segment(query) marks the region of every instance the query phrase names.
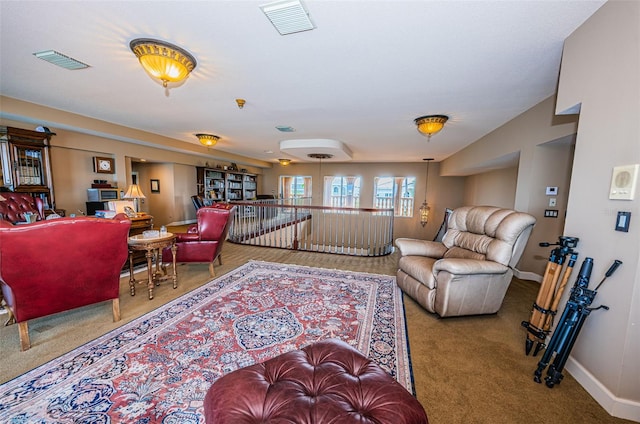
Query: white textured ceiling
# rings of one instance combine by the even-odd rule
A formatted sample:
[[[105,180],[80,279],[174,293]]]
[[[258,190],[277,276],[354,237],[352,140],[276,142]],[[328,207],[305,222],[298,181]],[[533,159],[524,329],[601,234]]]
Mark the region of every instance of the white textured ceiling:
[[[268,1],[1,1],[0,6],[0,94],[197,144],[194,133],[205,132],[221,136],[216,149],[274,163],[284,154],[278,150],[281,139],[331,139],[343,142],[352,153],[352,161],[420,161],[427,156],[443,160],[556,92],[563,41],[602,5],[605,1],[330,1],[308,0],[304,2],[317,29],[284,36],[279,35],[258,7]],[[171,89],[167,98],[163,88],[147,76],[130,50],[129,40],[142,37],[157,38],[182,46],[197,58],[198,65],[184,85]],[[87,70],[67,71],[38,59],[32,53],[50,48],[91,65]],[[449,114],[449,123],[429,142],[416,131],[413,119],[426,114]],[[279,125],[295,127],[294,133],[281,133],[274,128]],[[243,110],[236,107],[235,98],[247,99]]]

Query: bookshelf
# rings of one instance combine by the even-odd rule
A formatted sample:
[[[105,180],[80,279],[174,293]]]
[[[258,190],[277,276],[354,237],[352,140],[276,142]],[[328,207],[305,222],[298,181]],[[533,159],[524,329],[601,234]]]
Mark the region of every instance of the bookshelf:
[[[236,201],[255,199],[257,192],[257,175],[234,171],[224,170],[217,168],[196,167],[197,175],[197,194],[207,201],[212,202],[237,200]]]

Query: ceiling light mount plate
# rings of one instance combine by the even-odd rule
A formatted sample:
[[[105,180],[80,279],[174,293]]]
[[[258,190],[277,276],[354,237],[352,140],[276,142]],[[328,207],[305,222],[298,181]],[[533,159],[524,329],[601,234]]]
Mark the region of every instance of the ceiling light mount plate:
[[[326,159],[343,162],[352,160],[352,153],[348,147],[340,141],[331,139],[293,139],[291,140],[284,140],[279,143],[280,151],[290,157],[294,157],[303,161],[309,161],[309,159],[317,159],[317,156],[314,157],[310,156],[320,154],[325,155],[329,155]]]

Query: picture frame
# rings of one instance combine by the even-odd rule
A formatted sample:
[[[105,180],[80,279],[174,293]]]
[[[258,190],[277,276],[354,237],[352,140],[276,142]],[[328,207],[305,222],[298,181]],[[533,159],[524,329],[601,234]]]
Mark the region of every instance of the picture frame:
[[[158,179],[151,179],[150,182],[150,189],[152,193],[159,193],[160,191],[160,183]]]
[[[98,173],[113,174],[115,173],[115,162],[113,158],[107,157],[103,157],[95,156],[93,159],[94,172]]]

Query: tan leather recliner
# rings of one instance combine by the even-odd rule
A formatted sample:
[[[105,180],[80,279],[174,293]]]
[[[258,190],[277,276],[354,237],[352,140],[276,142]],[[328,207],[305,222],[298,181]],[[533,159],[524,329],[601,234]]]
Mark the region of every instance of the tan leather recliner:
[[[489,206],[467,206],[455,209],[449,219],[449,226],[442,242],[403,238],[396,239],[396,244],[401,254],[398,265],[397,284],[407,294],[427,310],[442,317],[496,313],[500,308],[513,275],[513,268],[520,258],[536,221],[534,217],[525,213]]]

